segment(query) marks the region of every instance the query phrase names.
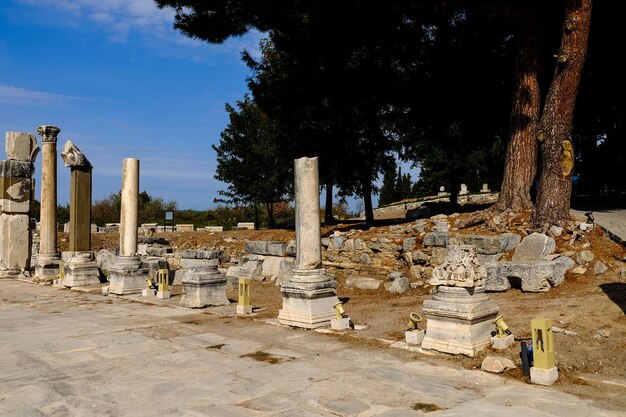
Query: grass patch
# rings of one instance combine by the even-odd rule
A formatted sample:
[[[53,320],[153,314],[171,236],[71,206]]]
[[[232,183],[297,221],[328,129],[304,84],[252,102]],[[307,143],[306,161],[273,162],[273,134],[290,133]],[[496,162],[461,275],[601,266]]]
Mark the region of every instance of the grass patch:
[[[271,364],[275,364],[280,362],[280,358],[278,358],[274,356],[269,353],[262,351],[255,351],[257,352],[250,353],[243,355],[240,356],[243,357],[248,357],[254,359],[258,361],[267,362]]]
[[[206,349],[218,349],[218,350],[225,346],[225,344],[223,343],[221,344],[216,344],[211,346],[207,346]]]
[[[441,408],[435,404],[422,402],[416,402],[412,408],[412,409],[416,411],[432,412],[434,411],[441,410]]]

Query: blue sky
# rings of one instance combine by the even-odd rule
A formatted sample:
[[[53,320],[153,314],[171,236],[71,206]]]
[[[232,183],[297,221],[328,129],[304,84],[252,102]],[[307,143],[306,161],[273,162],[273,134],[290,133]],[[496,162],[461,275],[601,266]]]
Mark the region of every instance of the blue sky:
[[[246,78],[249,72],[239,57],[242,50],[256,51],[261,35],[257,33],[228,41],[223,45],[212,45],[189,39],[172,29],[173,15],[172,10],[158,10],[152,0],[0,0],[0,132],[19,131],[34,133],[39,124],[53,124],[62,128],[57,145],[59,154],[66,140],[72,140],[94,165],[93,178],[94,201],[121,189],[121,165],[124,158],[131,157],[140,159],[140,188],[155,196],[177,201],[180,208],[208,208],[224,185],[214,180],[215,156],[210,145],[219,141],[219,135],[228,122],[223,105],[242,98],[247,89]],[[63,204],[69,200],[69,171],[58,158],[58,201]],[[38,157],[35,178],[39,181],[41,171]]]
[[[213,200],[226,185],[213,179],[216,161],[211,145],[219,143],[219,135],[229,122],[223,105],[241,99],[247,90],[246,81],[249,71],[239,58],[242,49],[257,55],[261,33],[252,33],[240,38],[231,38],[222,45],[212,45],[187,38],[172,28],[174,14],[173,10],[158,10],[152,0],[0,0],[0,135],[9,130],[35,134],[37,125],[52,124],[61,127],[57,148],[60,153],[66,140],[72,140],[93,164],[93,200],[101,199],[120,189],[122,159],[130,157],[140,159],[140,189],[153,196],[176,201],[179,208],[205,209],[214,206]],[[69,170],[58,157],[58,203],[65,204],[69,199]],[[41,171],[38,157],[35,176],[39,183]],[[349,202],[353,210],[360,206],[352,198]]]

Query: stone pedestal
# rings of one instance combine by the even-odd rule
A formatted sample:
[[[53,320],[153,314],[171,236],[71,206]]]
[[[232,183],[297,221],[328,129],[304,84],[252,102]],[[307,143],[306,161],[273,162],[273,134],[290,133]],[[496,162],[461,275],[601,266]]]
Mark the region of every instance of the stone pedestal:
[[[425,334],[424,330],[410,330],[405,332],[405,342],[410,345],[417,345],[421,344],[425,336]]]
[[[1,213],[0,218],[0,277],[11,278],[15,278],[21,275],[28,273],[30,267],[31,249],[31,237],[29,227],[29,218],[28,214],[11,214]]]
[[[63,269],[63,278],[62,285],[66,287],[74,287],[94,285],[99,285],[100,283],[97,263],[93,252],[81,252],[71,257],[69,261],[64,264]]]
[[[422,348],[431,349],[454,354],[462,354],[472,357],[478,352],[491,344],[491,332],[493,328],[493,322],[499,311],[495,301],[489,299],[484,292],[484,287],[467,288],[439,286],[432,300],[425,300],[423,307],[424,315],[427,320],[426,334],[422,343]]]
[[[540,385],[549,386],[553,384],[557,381],[558,377],[558,370],[555,366],[549,369],[545,369],[532,367],[530,369],[530,377],[531,383]]]
[[[281,324],[311,329],[329,325],[336,315],[334,305],[339,301],[336,295],[336,282],[334,276],[326,274],[325,270],[321,268],[321,243],[319,189],[318,158],[304,158],[294,160],[295,188],[296,234],[296,258],[292,275],[280,284],[283,301],[283,307],[279,312],[278,319]]]
[[[208,306],[214,306],[229,305],[230,303],[226,295],[226,276],[218,272],[217,265],[212,265],[202,268],[193,268],[186,273],[182,281],[183,289],[183,294],[180,303],[181,306],[191,308],[202,308]]]
[[[485,293],[485,285],[486,271],[476,260],[475,248],[470,245],[462,245],[452,244],[447,247],[446,257],[442,265],[434,268],[429,283],[436,288],[431,300],[424,301],[423,309],[424,315],[427,320],[426,334],[422,343],[422,348],[431,349],[454,354],[462,354],[472,357],[478,352],[491,344],[491,332],[493,328],[493,320],[497,317],[498,309],[496,302],[489,299]]]
[[[141,293],[146,286],[146,280],[148,277],[148,268],[143,268],[140,259],[135,256],[117,256],[114,262],[109,269],[109,292],[113,294],[122,295]]]
[[[335,318],[331,320],[331,329],[336,330],[346,330],[350,328],[350,319],[346,317],[347,318],[343,318],[339,319]]]
[[[281,324],[312,329],[329,325],[331,320],[337,316],[334,306],[339,301],[336,295],[336,283],[334,276],[326,274],[324,269],[316,269],[314,270],[294,270],[289,280],[281,283],[281,291],[283,298],[283,307],[279,312],[278,319]]]
[[[495,336],[491,338],[491,344],[493,349],[496,350],[505,350],[515,344],[514,335],[511,334],[504,337]]]

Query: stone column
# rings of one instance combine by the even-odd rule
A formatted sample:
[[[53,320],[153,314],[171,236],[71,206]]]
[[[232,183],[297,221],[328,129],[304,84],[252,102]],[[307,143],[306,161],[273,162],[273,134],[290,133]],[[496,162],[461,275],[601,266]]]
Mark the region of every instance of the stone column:
[[[68,287],[94,285],[100,285],[99,275],[94,253],[90,251],[91,233],[91,221],[92,165],[85,156],[69,139],[65,144],[61,157],[63,158],[65,166],[71,168],[70,193],[70,216],[69,239],[69,252],[63,252],[62,257],[66,262],[63,267],[64,272],[62,285]]]
[[[313,270],[321,267],[321,238],[319,192],[319,181],[318,162],[317,158],[302,158],[294,160],[295,184],[295,208],[296,230],[296,259],[293,269],[302,270]]]
[[[34,170],[34,162],[40,150],[35,137],[27,133],[13,132],[6,132],[6,148],[7,160],[0,161],[0,277],[30,277],[32,236],[30,225],[30,215],[32,210],[34,181],[32,177]]]
[[[139,176],[139,159],[128,158],[123,160],[121,203],[120,236],[120,243],[119,254],[110,269],[110,280],[109,292],[120,295],[124,294],[141,293],[146,286],[146,281],[148,277],[148,269],[143,267],[141,261],[137,255],[138,211]]]
[[[139,171],[139,160],[131,158],[126,158],[123,162],[121,202],[120,239],[120,256],[135,256],[137,252],[138,218]]]
[[[337,315],[333,307],[338,301],[336,294],[336,282],[334,276],[327,274],[321,267],[321,246],[318,163],[318,158],[303,158],[294,161],[295,186],[296,198],[296,260],[292,275],[280,285],[283,299],[283,307],[279,312],[278,320],[282,324],[306,328],[314,328],[330,325],[330,321]]]
[[[59,127],[48,125],[42,125],[37,128],[37,133],[42,137],[42,160],[40,222],[40,242],[35,281],[50,285],[59,273],[60,254],[57,249],[57,223],[56,219],[57,201],[57,156],[56,145],[57,137],[60,131]]]

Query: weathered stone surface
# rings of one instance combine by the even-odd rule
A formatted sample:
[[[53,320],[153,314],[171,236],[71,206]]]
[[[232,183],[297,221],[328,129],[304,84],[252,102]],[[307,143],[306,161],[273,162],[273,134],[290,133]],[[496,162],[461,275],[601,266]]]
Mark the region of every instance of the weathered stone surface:
[[[588,250],[584,250],[580,252],[578,252],[575,256],[576,261],[579,265],[583,266],[587,264],[594,261],[595,258],[594,253]]]
[[[550,234],[554,237],[558,237],[562,235],[564,230],[562,227],[554,225],[552,225],[549,229]]]
[[[272,256],[278,256],[282,257],[287,255],[287,243],[283,242],[279,242],[271,241],[273,242],[268,242],[267,253],[267,255]]]
[[[502,252],[506,252],[511,250],[515,248],[521,241],[521,235],[514,233],[503,233],[499,235],[500,243],[500,247]]]
[[[544,292],[564,281],[566,271],[573,266],[573,261],[566,257],[560,257],[552,261],[529,261],[525,262],[505,261],[488,264],[486,265],[487,275],[485,286],[488,291],[505,291],[511,288],[510,282],[510,278],[519,279],[522,291],[529,292]]]
[[[476,259],[480,265],[485,265],[496,262],[497,261],[502,257],[503,253],[499,253],[495,254],[488,255],[482,254],[478,254],[476,255]]]
[[[432,253],[430,261],[430,265],[434,267],[437,266],[442,265],[445,260],[446,253],[447,251],[445,247],[433,247],[432,249]]]
[[[408,290],[410,283],[408,278],[404,274],[400,274],[402,275],[396,277],[388,288],[388,292],[395,294],[402,294]]]
[[[12,177],[27,178],[31,178],[34,172],[34,164],[28,161],[8,160],[0,160],[0,177]]]
[[[199,251],[195,250],[186,249],[181,252],[181,257],[184,259],[194,259],[198,258],[198,252]]]
[[[109,270],[109,292],[113,294],[123,295],[139,293],[145,288],[148,275],[148,269],[141,266],[142,264],[138,257],[132,256],[117,256],[114,261]]]
[[[17,132],[6,132],[5,139],[5,147],[7,158],[11,160],[19,161],[34,162],[38,153],[40,152],[40,148],[38,144],[35,136],[27,133]]]
[[[507,370],[515,369],[516,365],[510,359],[500,356],[486,356],[481,365],[481,369],[488,372],[497,373],[501,373]]]
[[[596,275],[602,274],[606,272],[608,269],[608,267],[603,263],[599,261],[595,263],[593,270],[593,274]]]
[[[425,264],[430,262],[431,258],[431,256],[427,254],[420,250],[414,250],[412,253],[412,260],[414,263],[421,264]]]
[[[189,269],[193,268],[209,268],[218,264],[219,261],[212,259],[186,259],[184,258],[180,260],[180,267]]]
[[[293,274],[293,259],[289,258],[287,259],[283,259],[280,264],[279,269],[279,273],[278,271],[276,282],[275,280],[276,285],[280,285],[283,282],[287,281]]]
[[[409,272],[412,278],[417,279],[421,279],[422,277],[422,267],[418,265],[415,265],[410,267]]]
[[[110,269],[111,265],[115,262],[116,257],[114,253],[105,249],[101,249],[103,250],[98,251],[96,255],[96,259],[97,265],[100,270],[104,276],[109,277],[110,275]]]
[[[289,258],[280,256],[268,256],[263,259],[262,264],[262,275],[265,276],[276,278],[280,273],[282,265],[285,262],[289,263],[293,265],[293,258]]]
[[[370,256],[366,253],[361,253],[359,257],[360,262],[366,265],[368,265],[372,264],[372,260]]]
[[[70,139],[65,144],[63,150],[60,154],[64,162],[65,167],[73,167],[87,169],[91,169],[93,168],[91,164],[84,154],[80,150]]]
[[[424,246],[447,247],[449,240],[449,232],[431,232],[424,236],[423,244]]]
[[[247,253],[254,254],[266,255],[267,253],[268,241],[247,241],[245,245],[244,251]]]
[[[370,278],[368,277],[351,276],[346,278],[346,287],[352,287],[360,289],[369,290],[374,290],[379,289],[383,281],[379,279]]]
[[[503,250],[501,250],[500,236],[478,235],[470,235],[460,238],[463,244],[475,246],[477,254],[485,254],[487,255],[499,253]]]
[[[340,236],[334,236],[331,240],[332,246],[334,249],[341,250],[346,239],[344,237]]]
[[[0,212],[9,213],[28,214],[31,209],[31,196],[33,191],[34,183],[31,178],[9,177],[0,177]]]
[[[546,256],[554,252],[556,245],[555,240],[548,236],[540,233],[533,233],[530,235],[525,237],[516,248],[512,260],[517,262],[538,261],[544,260]]]
[[[447,249],[446,257],[444,263],[440,266],[434,268],[432,276],[428,282],[434,286],[465,287],[471,288],[474,287],[483,287],[486,276],[485,268],[476,261],[475,247],[471,245],[449,245]]]
[[[181,307],[194,308],[202,308],[208,306],[218,306],[231,304],[226,295],[226,284],[227,280],[226,276],[219,273],[216,267],[212,267],[214,268],[201,270],[195,269],[188,271],[182,281],[183,287],[183,294],[180,301]]]
[[[416,242],[417,244],[416,238],[407,238],[403,240],[403,251],[408,252],[409,252],[415,249],[416,247]]]
[[[0,245],[1,249],[0,256],[0,269],[4,274],[17,275],[29,270],[31,263],[31,243],[29,229],[29,216],[26,214],[14,214],[10,215],[3,213],[0,216]]]
[[[585,267],[579,265],[575,267],[570,271],[574,274],[581,275],[586,274],[587,270]]]

